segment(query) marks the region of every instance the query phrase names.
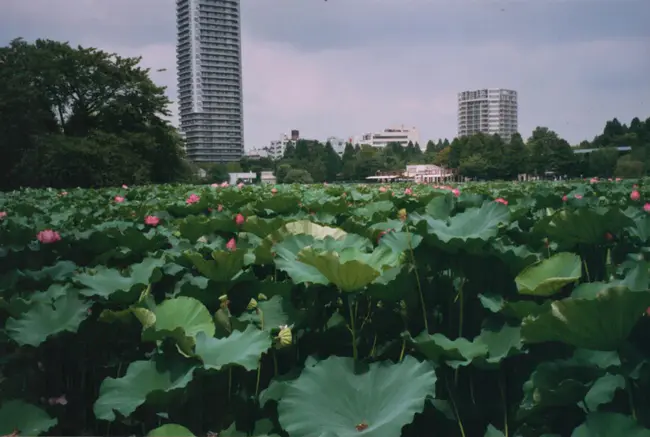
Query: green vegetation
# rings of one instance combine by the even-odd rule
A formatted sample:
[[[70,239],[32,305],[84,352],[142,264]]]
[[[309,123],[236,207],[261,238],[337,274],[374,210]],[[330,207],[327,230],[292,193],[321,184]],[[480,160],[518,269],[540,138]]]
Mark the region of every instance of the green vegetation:
[[[0,196],[0,434],[197,436],[212,432],[221,436],[369,436],[376,437],[467,436],[506,437],[569,436],[650,436],[650,349],[648,345],[650,294],[650,191],[647,180],[585,183],[498,183],[436,188],[430,186],[302,185],[230,187],[167,185],[63,192],[29,189]]]
[[[0,190],[21,187],[91,187],[116,186],[126,183],[164,183],[190,177],[191,172],[182,155],[181,140],[175,129],[162,117],[168,115],[168,100],[162,88],[155,85],[149,77],[148,71],[138,67],[139,58],[124,58],[95,49],[75,48],[60,42],[41,40],[31,44],[19,39],[0,49],[0,149],[4,152],[0,161]]]

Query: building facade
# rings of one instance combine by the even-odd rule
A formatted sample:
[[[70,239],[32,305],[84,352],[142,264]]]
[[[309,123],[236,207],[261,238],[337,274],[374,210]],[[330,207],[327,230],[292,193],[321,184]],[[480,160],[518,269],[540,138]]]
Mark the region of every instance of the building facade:
[[[404,125],[387,128],[380,132],[374,133],[368,133],[356,136],[352,138],[353,144],[368,145],[375,147],[384,147],[390,143],[398,143],[405,147],[411,142],[414,144],[419,142],[419,130],[415,127],[407,127]]]
[[[177,57],[180,128],[185,136],[187,155],[190,160],[197,162],[227,162],[238,161],[244,153],[240,8],[240,0],[176,0],[177,14]]]
[[[516,91],[504,89],[482,89],[471,91],[465,91],[458,93],[458,136],[468,136],[478,133],[491,134],[499,134],[504,140],[508,141],[514,133],[518,132],[518,96]]]
[[[416,165],[407,165],[404,176],[408,178],[412,178],[415,182],[419,182],[423,183],[440,181],[452,178],[454,173],[451,170],[438,166],[430,164],[420,164]]]
[[[346,142],[344,139],[337,137],[332,136],[327,138],[326,142],[330,143],[333,149],[338,155],[341,158],[345,150]]]

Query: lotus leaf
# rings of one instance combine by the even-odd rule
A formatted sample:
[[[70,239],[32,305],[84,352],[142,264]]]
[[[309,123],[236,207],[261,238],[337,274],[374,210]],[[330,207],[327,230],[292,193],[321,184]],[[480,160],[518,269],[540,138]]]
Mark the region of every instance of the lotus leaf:
[[[395,364],[371,363],[368,372],[359,375],[355,374],[353,360],[349,358],[331,357],[303,370],[302,375],[289,385],[278,405],[279,422],[284,430],[292,437],[319,437],[324,436],[355,437],[361,434],[357,427],[363,427],[363,435],[370,437],[399,437],[403,426],[409,424],[417,413],[423,411],[426,398],[435,395],[436,376],[432,366],[426,362],[420,362],[408,355],[402,362]]]
[[[578,281],[582,275],[581,260],[578,255],[571,253],[564,252],[556,254],[551,257],[536,264],[528,267],[515,278],[516,283],[520,294],[540,296],[550,296],[556,293],[563,287],[568,284]]]

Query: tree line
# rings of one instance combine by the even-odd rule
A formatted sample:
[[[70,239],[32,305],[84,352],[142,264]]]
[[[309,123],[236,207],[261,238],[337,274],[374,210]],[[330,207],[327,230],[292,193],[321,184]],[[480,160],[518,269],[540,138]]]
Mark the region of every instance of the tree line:
[[[0,162],[0,191],[23,187],[99,187],[120,185],[196,181],[197,166],[186,161],[183,150],[183,141],[178,132],[166,119],[170,102],[163,87],[157,86],[151,79],[148,70],[139,66],[141,58],[127,58],[93,48],[73,47],[69,44],[50,40],[36,40],[33,44],[17,38],[0,49],[0,149],[3,153]],[[598,149],[590,154],[574,154],[570,145],[555,132],[545,127],[537,127],[525,142],[518,133],[506,142],[497,135],[478,134],[468,137],[430,141],[424,147],[411,143],[404,147],[395,142],[382,148],[348,144],[340,157],[330,144],[311,140],[301,140],[287,145],[283,158],[274,162],[268,159],[254,160],[244,157],[241,161],[224,165],[201,165],[211,181],[228,180],[228,172],[274,170],[279,182],[359,181],[378,172],[401,171],[408,164],[434,164],[453,169],[461,176],[479,179],[514,179],[520,174],[542,175],[548,172],[565,176],[635,177],[645,175],[650,169],[650,118],[643,121],[635,117],[628,126],[615,119],[607,122],[602,133],[577,147]],[[630,146],[632,152],[620,154],[615,147]]]
[[[650,171],[650,118],[643,121],[635,117],[628,126],[614,119],[606,123],[603,132],[590,141],[584,141],[575,148],[551,129],[538,126],[525,141],[520,134],[515,134],[506,142],[498,135],[477,134],[470,136],[428,142],[423,149],[417,144],[410,143],[405,147],[393,142],[382,148],[347,143],[343,154],[339,157],[330,144],[311,140],[300,140],[288,143],[283,158],[275,161],[268,158],[252,159],[245,157],[239,162],[217,171],[212,176],[229,171],[248,171],[275,170],[279,182],[304,183],[342,180],[347,181],[359,181],[378,172],[403,171],[408,164],[433,164],[455,170],[459,176],[482,180],[514,180],[521,174],[544,177],[641,177]],[[597,149],[588,153],[575,153],[575,149]],[[624,146],[630,147],[631,151],[620,152],[617,148]]]
[[[0,162],[0,191],[23,187],[91,187],[170,182],[191,177],[192,171],[184,159],[181,139],[175,128],[167,121],[169,100],[165,95],[165,89],[154,84],[147,69],[139,68],[140,58],[127,58],[92,48],[74,47],[66,43],[40,39],[32,43],[17,39],[0,49],[0,149],[3,153]]]

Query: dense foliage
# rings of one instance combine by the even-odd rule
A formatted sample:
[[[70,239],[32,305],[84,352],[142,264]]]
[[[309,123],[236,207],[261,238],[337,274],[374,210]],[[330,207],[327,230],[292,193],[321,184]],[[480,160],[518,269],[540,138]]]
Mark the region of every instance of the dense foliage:
[[[169,103],[163,88],[157,86],[150,80],[148,70],[139,67],[140,58],[125,58],[92,48],[72,47],[68,44],[47,40],[38,40],[31,44],[18,38],[5,47],[0,47],[0,149],[2,153],[0,164],[0,190],[23,186],[36,187],[91,187],[116,186],[123,183],[164,183],[187,177],[189,170],[183,160],[181,140],[174,127],[162,117],[169,115],[167,107]]]
[[[650,204],[644,204],[650,193],[644,182],[593,181],[589,183],[474,184],[459,187],[332,185],[319,186],[243,187],[172,185],[63,192],[27,189],[0,196],[0,436],[16,431],[24,435],[137,435],[179,436],[217,432],[220,437],[254,435],[302,437],[497,436],[650,436],[650,318],[645,314],[650,304]]]
[[[290,142],[282,159],[274,163],[269,159],[252,160],[245,157],[238,166],[232,167],[233,172],[239,170],[258,172],[265,169],[275,169],[279,182],[283,182],[289,171],[293,169],[308,173],[314,181],[359,181],[379,171],[403,171],[407,164],[433,164],[457,170],[459,176],[484,180],[514,180],[520,174],[542,176],[549,171],[558,176],[579,177],[641,177],[650,169],[650,118],[644,121],[634,118],[629,126],[621,123],[616,119],[607,122],[602,134],[596,136],[592,142],[585,141],[574,148],[555,132],[545,127],[537,127],[525,142],[518,133],[507,142],[497,135],[492,136],[481,134],[449,140],[428,141],[424,147],[410,142],[405,148],[396,142],[383,148],[347,144],[342,157],[338,156],[329,143],[325,144],[310,140],[298,140],[295,144]],[[588,154],[574,154],[576,149],[598,149]],[[621,153],[614,148],[623,146],[631,147],[633,151]],[[291,179],[286,182],[307,182]]]

